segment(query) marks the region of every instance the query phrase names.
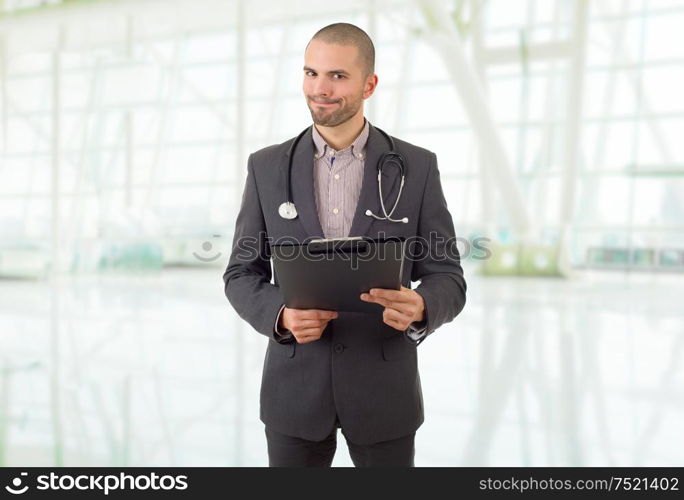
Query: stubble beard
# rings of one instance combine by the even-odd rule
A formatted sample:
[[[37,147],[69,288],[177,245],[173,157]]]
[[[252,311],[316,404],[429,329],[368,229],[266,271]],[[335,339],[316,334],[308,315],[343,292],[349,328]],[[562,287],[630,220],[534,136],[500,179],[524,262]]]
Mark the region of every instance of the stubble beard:
[[[351,119],[358,111],[362,101],[362,94],[356,99],[348,103],[347,105],[331,111],[324,108],[316,108],[315,104],[311,100],[307,99],[307,103],[312,117],[313,122],[317,125],[328,127],[335,127]]]

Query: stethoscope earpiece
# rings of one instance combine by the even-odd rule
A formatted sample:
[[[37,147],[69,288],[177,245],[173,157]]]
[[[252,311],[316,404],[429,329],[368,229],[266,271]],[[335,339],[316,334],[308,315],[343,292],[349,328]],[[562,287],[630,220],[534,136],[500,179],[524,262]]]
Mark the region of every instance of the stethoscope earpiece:
[[[393,139],[381,129],[374,127],[386,138],[391,150],[382,155],[378,162],[377,168],[378,172],[378,188],[380,204],[384,217],[377,216],[369,209],[365,210],[365,215],[373,217],[378,220],[386,220],[397,223],[408,223],[409,219],[405,217],[401,219],[392,219],[391,217],[399,202],[403,188],[405,179],[405,164],[403,156],[396,152]],[[401,174],[401,181],[397,198],[391,210],[387,213],[384,203],[381,180],[384,164],[389,161],[394,163],[399,167]],[[295,206],[291,199],[291,172],[294,153],[296,146],[305,133],[310,129],[308,127],[299,134],[293,142],[288,151],[288,168],[286,174],[286,201],[279,206],[278,210],[279,214],[283,219],[290,220],[295,219],[298,214]]]
[[[405,217],[399,220],[392,219],[389,217],[381,217],[377,216],[369,209],[367,209],[365,213],[366,216],[371,216],[378,220],[387,220],[391,222],[400,223],[398,222],[404,223],[408,223],[409,221],[408,217]]]

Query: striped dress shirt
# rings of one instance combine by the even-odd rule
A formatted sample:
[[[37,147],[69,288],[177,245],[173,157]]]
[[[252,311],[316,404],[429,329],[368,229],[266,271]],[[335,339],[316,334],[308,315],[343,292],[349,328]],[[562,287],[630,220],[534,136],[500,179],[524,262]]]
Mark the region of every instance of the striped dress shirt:
[[[329,146],[314,125],[312,132],[312,136],[315,147],[314,160],[314,187],[317,209],[320,223],[326,238],[348,237],[349,235],[355,210],[359,199],[363,177],[365,152],[369,131],[369,124],[366,120],[363,129],[351,145],[341,150],[336,150]]]

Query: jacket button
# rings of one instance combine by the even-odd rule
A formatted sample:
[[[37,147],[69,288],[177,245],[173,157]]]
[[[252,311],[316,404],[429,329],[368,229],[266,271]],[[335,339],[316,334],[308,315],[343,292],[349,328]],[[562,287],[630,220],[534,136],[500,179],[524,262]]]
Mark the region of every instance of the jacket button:
[[[338,354],[342,353],[344,349],[344,347],[343,345],[338,343],[339,344],[335,344],[334,348],[334,352]]]

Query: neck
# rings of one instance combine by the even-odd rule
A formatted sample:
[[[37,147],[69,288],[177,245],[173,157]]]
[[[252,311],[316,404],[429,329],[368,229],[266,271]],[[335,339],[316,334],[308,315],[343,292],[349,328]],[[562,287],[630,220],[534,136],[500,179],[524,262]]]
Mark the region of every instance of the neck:
[[[329,146],[338,151],[347,148],[356,139],[363,129],[365,124],[364,122],[363,109],[361,108],[357,114],[345,122],[334,127],[327,127],[318,125],[314,125],[320,134]]]

